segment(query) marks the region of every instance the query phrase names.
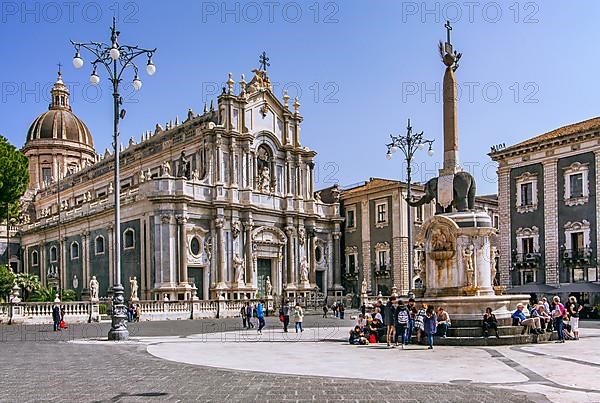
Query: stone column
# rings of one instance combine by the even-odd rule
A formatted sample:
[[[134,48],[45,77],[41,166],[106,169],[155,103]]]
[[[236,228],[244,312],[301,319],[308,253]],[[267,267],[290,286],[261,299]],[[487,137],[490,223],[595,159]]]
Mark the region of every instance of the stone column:
[[[490,228],[489,230],[485,229],[478,230],[477,238],[473,240],[474,248],[475,282],[476,286],[479,288],[478,295],[494,295],[494,291],[492,287],[491,270],[491,262],[490,255],[491,257],[490,241],[489,237],[494,230]]]
[[[59,240],[60,244],[60,250],[61,250],[59,262],[59,276],[60,288],[64,290],[68,288],[67,280],[66,276],[67,264],[67,237],[63,237],[63,238]]]
[[[544,200],[544,238],[545,268],[546,284],[557,286],[559,285],[558,261],[559,250],[558,239],[558,192],[557,185],[558,181],[557,172],[557,158],[553,158],[543,162],[543,188],[542,192]]]
[[[313,288],[316,284],[316,261],[315,240],[316,235],[313,227],[308,232],[308,237],[309,245],[308,243],[309,251],[309,272],[310,270],[309,280],[311,281],[311,285]]]
[[[226,261],[225,245],[224,232],[224,223],[225,221],[223,217],[218,217],[220,218],[215,219],[215,225],[217,233],[217,261],[218,281],[217,288],[226,288],[226,268],[227,270]]]
[[[600,225],[596,224],[596,257],[600,252]],[[598,171],[600,168],[600,150],[594,151],[595,157],[595,168],[596,176],[598,175]],[[600,182],[597,177],[593,179],[595,184],[596,195],[600,195]],[[596,198],[596,217],[597,221],[600,216],[600,202]],[[589,177],[588,177],[588,182],[593,180]]]
[[[246,284],[254,288],[257,286],[255,277],[255,273],[253,269],[253,253],[252,240],[253,220],[248,221],[244,222],[245,236],[245,274]]]
[[[287,226],[285,230],[287,237],[287,256],[288,254],[287,263],[287,289],[295,289],[298,280],[296,275],[294,247],[295,230],[293,226]]]
[[[39,258],[39,262],[38,262],[40,270],[40,278],[41,284],[45,287],[47,287],[47,281],[46,277],[47,273],[46,260],[46,245],[44,241],[42,241],[39,245],[39,250],[38,254]]]
[[[342,285],[341,276],[340,248],[340,239],[341,233],[336,231],[337,232],[333,232],[333,253],[334,261],[333,265],[334,273],[334,289],[337,291],[343,289]]]
[[[458,144],[457,103],[458,105],[457,95],[456,80],[454,72],[451,66],[448,66],[445,71],[443,82],[443,109],[444,131],[444,161],[443,168],[444,174],[453,174],[458,166]]]
[[[187,262],[188,258],[187,251],[188,251],[187,244],[186,233],[186,229],[185,225],[187,221],[187,218],[183,216],[178,216],[176,219],[177,221],[179,237],[179,284],[184,286],[188,284],[187,277],[188,270],[187,269]]]
[[[362,278],[366,279],[368,290],[374,290],[371,277],[371,249],[370,230],[371,222],[370,224],[369,200],[363,200],[360,205],[361,215],[360,217],[361,221],[361,254],[362,256],[361,263],[363,274]],[[363,283],[362,280],[359,276],[359,284]]]
[[[82,232],[82,248],[81,252],[82,256],[82,277],[80,280],[82,283],[82,287],[81,285],[82,290],[86,288],[89,283],[90,279],[89,270],[89,246],[90,236],[89,238],[90,233],[87,229]]]
[[[510,168],[505,166],[502,161],[498,173],[498,193],[499,215],[499,263],[500,285],[507,287],[511,287],[511,276],[510,271],[512,263],[511,260],[512,256],[511,247],[511,205],[510,207],[511,199]]]

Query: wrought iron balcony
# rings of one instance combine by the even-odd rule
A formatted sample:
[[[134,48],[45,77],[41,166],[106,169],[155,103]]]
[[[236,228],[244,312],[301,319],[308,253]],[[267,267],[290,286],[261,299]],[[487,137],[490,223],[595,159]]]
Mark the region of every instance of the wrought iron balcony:
[[[512,260],[513,264],[517,267],[537,267],[541,263],[542,257],[541,253],[537,252],[529,252],[525,253],[512,253]]]
[[[578,248],[576,249],[561,249],[561,258],[564,263],[568,265],[584,265],[592,263],[593,252],[593,248]]]
[[[390,275],[390,268],[386,265],[379,265],[381,266],[376,267],[375,274],[376,277],[381,278],[388,278]]]

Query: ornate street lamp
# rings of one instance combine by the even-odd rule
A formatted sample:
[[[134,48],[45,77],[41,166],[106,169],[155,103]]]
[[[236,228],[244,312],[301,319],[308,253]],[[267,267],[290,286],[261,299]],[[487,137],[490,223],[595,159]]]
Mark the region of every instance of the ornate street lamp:
[[[113,141],[114,153],[114,193],[115,213],[114,250],[115,284],[113,288],[113,303],[112,324],[108,336],[109,340],[128,340],[129,334],[126,325],[127,316],[124,295],[124,289],[121,283],[120,240],[120,167],[119,120],[125,118],[125,109],[119,110],[124,101],[119,93],[119,85],[123,79],[123,74],[127,69],[132,69],[134,73],[132,84],[135,90],[141,89],[142,83],[138,76],[138,68],[133,60],[140,56],[147,56],[146,72],[149,76],[154,75],[156,69],[152,61],[156,49],[145,49],[137,46],[123,45],[119,44],[118,39],[120,33],[116,28],[116,21],[114,17],[111,32],[110,45],[103,42],[71,42],[75,48],[75,55],[72,62],[76,69],[83,67],[84,61],[81,55],[82,48],[89,51],[94,59],[91,63],[93,69],[90,78],[90,83],[96,85],[100,83],[100,77],[97,73],[97,66],[104,66],[108,72],[109,80],[113,85],[114,125]]]
[[[400,149],[407,163],[407,195],[406,200],[411,202],[411,183],[412,161],[417,150],[423,150],[427,144],[428,148],[427,154],[432,157],[434,153],[432,146],[434,141],[423,138],[423,132],[413,134],[410,119],[408,119],[407,132],[405,136],[398,136],[390,135],[391,139],[391,143],[387,144],[387,148],[386,159],[391,160],[394,154]],[[413,228],[412,221],[411,207],[409,205],[407,210],[408,226],[408,256],[409,278],[409,293],[412,288],[413,276],[413,256],[412,233]]]

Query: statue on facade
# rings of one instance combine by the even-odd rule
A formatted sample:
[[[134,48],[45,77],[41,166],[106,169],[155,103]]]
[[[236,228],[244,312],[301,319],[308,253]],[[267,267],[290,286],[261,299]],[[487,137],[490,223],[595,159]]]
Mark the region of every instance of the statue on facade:
[[[368,285],[366,279],[367,278],[363,278],[361,285],[361,296],[366,296],[368,291]]]
[[[306,238],[306,232],[304,228],[305,227],[299,227],[298,232],[298,238],[300,245],[304,245]]]
[[[467,286],[474,286],[474,277],[473,254],[473,245],[469,245],[464,248],[463,253],[463,261],[467,279]]]
[[[259,180],[259,191],[263,192],[264,193],[270,193],[270,187],[271,189],[270,182],[271,180],[269,168],[265,166],[264,165],[260,173]]]
[[[112,182],[110,182],[108,188],[108,193],[111,194],[114,192],[114,186]]]
[[[334,202],[339,202],[341,194],[341,190],[339,186],[340,185],[336,183],[331,189],[331,192]]]
[[[134,277],[130,277],[130,297],[131,301],[138,301],[138,283],[135,275]]]
[[[182,151],[178,160],[178,166],[177,177],[183,177],[187,179],[191,178],[190,177],[190,164],[189,160],[186,156],[186,155],[185,151]]]
[[[76,275],[73,275],[72,283],[73,289],[77,289],[79,285],[79,281]]]
[[[491,280],[492,286],[498,285],[496,281],[497,269],[497,258],[499,254],[499,253],[496,247],[492,247],[491,249],[490,264],[490,270]]]
[[[146,179],[144,170],[142,169],[140,172],[139,177],[139,181],[140,183],[144,183]]]
[[[235,221],[232,223],[231,230],[233,238],[234,239],[236,239],[239,235],[241,231],[241,225],[239,221]]]
[[[233,258],[233,264],[235,276],[235,281],[237,282],[238,286],[240,286],[244,285],[244,267],[245,269],[244,260],[238,255],[240,254],[236,253],[235,254]]]
[[[305,286],[310,283],[309,282],[309,272],[308,265],[306,257],[303,257],[300,264],[301,277],[301,281]]]
[[[319,192],[315,192],[314,195],[314,200],[319,203],[322,203],[321,194],[320,190]]]
[[[211,261],[212,253],[212,238],[209,236],[207,236],[204,241],[204,250],[206,257],[207,262],[209,262]]]
[[[98,296],[99,290],[99,283],[96,278],[96,276],[92,276],[89,286],[90,292],[90,298],[91,302],[98,302],[99,298]]]
[[[163,169],[162,175],[167,177],[171,176],[171,162],[169,161],[164,161],[162,165],[162,171]]]
[[[270,276],[268,276],[266,277],[265,286],[265,291],[267,296],[271,296],[272,294],[272,286],[270,278]]]

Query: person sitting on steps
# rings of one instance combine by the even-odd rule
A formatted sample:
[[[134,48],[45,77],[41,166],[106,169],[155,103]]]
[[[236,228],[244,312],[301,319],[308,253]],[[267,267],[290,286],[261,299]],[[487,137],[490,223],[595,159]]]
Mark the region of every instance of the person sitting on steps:
[[[511,316],[513,322],[513,326],[523,326],[523,330],[521,334],[524,334],[528,328],[532,334],[541,334],[540,319],[539,317],[531,318],[533,317],[527,318],[523,312],[525,306],[521,303],[519,303],[515,312]]]
[[[495,316],[492,312],[492,308],[487,306],[485,313],[483,317],[483,321],[482,325],[483,329],[483,337],[486,338],[489,336],[489,330],[491,329],[495,330],[496,338],[499,338],[497,320]]]

